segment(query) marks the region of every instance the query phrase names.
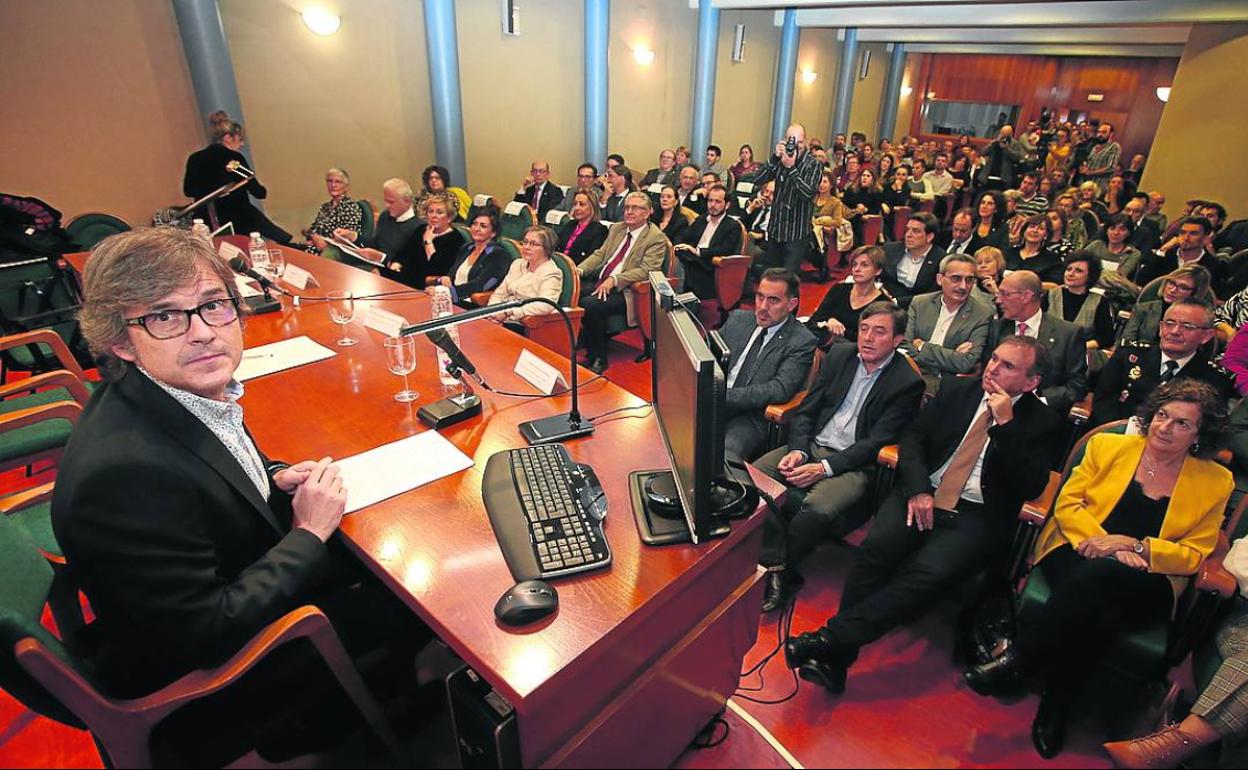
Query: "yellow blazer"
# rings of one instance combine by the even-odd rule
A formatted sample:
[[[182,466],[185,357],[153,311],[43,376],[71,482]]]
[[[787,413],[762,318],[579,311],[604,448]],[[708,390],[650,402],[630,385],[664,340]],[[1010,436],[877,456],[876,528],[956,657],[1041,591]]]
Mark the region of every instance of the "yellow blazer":
[[[1068,543],[1076,547],[1086,539],[1107,534],[1101,525],[1109,516],[1133,479],[1146,444],[1145,437],[1103,433],[1090,438],[1082,462],[1075,467],[1060,492],[1052,516],[1040,534],[1034,554],[1037,563],[1058,547]],[[1177,596],[1182,590],[1185,576],[1193,575],[1215,548],[1225,509],[1234,486],[1231,472],[1214,461],[1188,457],[1183,464],[1158,536],[1148,538],[1150,554],[1149,572],[1169,576]]]

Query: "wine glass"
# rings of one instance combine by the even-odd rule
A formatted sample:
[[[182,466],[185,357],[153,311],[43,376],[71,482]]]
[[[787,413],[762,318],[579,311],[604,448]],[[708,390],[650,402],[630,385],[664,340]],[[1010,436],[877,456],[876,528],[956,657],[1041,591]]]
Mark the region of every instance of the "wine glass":
[[[275,279],[279,279],[284,275],[286,264],[283,252],[279,249],[269,249],[267,253],[269,262],[268,269],[270,275]]]
[[[342,325],[342,331],[343,337],[336,342],[340,346],[353,346],[359,341],[349,336],[347,325],[355,318],[355,301],[352,291],[332,291],[327,294],[331,319],[335,323]]]
[[[404,376],[404,389],[393,396],[395,400],[403,403],[414,401],[419,397],[419,393],[411,389],[408,380],[408,375],[416,369],[416,351],[415,336],[389,337],[385,339],[384,344],[388,369],[392,374]]]

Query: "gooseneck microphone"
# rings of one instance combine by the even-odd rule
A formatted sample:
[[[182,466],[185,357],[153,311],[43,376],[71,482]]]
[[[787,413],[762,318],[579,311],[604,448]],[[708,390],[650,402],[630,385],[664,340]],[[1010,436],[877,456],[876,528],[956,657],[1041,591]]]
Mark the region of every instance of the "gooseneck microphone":
[[[281,293],[294,296],[275,284],[271,279],[247,265],[246,260],[239,255],[229,261],[229,265],[235,272],[255,280],[262,288],[263,296],[243,298],[245,303],[253,314],[260,314],[281,311],[281,302],[272,296],[271,290],[275,290]]]

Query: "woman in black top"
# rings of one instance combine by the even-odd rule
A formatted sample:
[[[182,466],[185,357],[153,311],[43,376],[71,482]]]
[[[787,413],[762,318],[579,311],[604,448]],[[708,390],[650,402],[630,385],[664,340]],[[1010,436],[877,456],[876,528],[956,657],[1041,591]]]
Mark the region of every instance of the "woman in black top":
[[[1102,273],[1101,260],[1085,250],[1071,252],[1064,260],[1064,285],[1049,290],[1046,310],[1080,327],[1084,334],[1088,349],[1107,349],[1113,345],[1114,327],[1110,305],[1103,295],[1090,291],[1096,284]]]
[[[974,228],[974,234],[979,237],[981,243],[985,246],[993,246],[1004,251],[1009,247],[1009,232],[1006,223],[1008,211],[1004,196],[998,191],[989,191],[982,194],[977,207]]]
[[[1018,246],[1004,250],[1007,270],[1028,270],[1038,275],[1042,281],[1052,283],[1062,283],[1064,270],[1061,259],[1047,248],[1047,243],[1051,234],[1051,225],[1048,218],[1043,213],[1026,218],[1022,228],[1022,243]]]
[[[419,227],[406,246],[388,266],[395,279],[409,286],[424,289],[429,277],[439,277],[448,275],[465,241],[462,235],[450,225],[457,207],[448,195],[434,195],[426,201],[427,223]]]
[[[680,243],[690,224],[682,213],[677,190],[669,185],[665,185],[659,194],[659,206],[652,214],[651,221],[659,227],[672,243]]]
[[[893,300],[888,293],[877,285],[877,280],[883,273],[885,261],[884,249],[878,246],[860,246],[851,253],[849,261],[852,283],[840,283],[830,289],[805,325],[819,338],[819,345],[825,348],[838,343],[856,343],[860,313],[868,305],[880,299]]]
[[[500,284],[510,269],[513,257],[499,242],[500,212],[497,206],[491,203],[483,207],[474,207],[469,211],[468,224],[471,240],[463,244],[447,275],[436,277],[435,282],[452,290],[452,298],[460,307],[473,307],[472,294],[491,291]]]
[[[248,168],[246,158],[239,152],[246,142],[241,124],[232,120],[225,111],[217,111],[208,117],[212,144],[188,156],[183,185],[184,194],[196,200],[225,185],[240,181],[241,177],[230,170],[231,163]],[[246,185],[208,205],[214,207],[218,226],[233,222],[235,234],[259,233],[265,238],[287,246],[292,242],[292,235],[276,225],[250,202],[249,195],[259,199],[267,198],[267,190],[255,176]],[[192,217],[210,220],[208,213],[202,208],[192,213]]]
[[[574,193],[570,215],[560,226],[556,234],[556,251],[566,254],[575,264],[579,264],[605,243],[608,230],[599,220],[600,207],[597,192],[592,190],[579,190]]]
[[[863,243],[862,215],[883,215],[884,192],[876,182],[874,169],[863,168],[855,181],[845,191],[842,197],[846,208],[847,217],[851,219],[854,229],[856,243]]]

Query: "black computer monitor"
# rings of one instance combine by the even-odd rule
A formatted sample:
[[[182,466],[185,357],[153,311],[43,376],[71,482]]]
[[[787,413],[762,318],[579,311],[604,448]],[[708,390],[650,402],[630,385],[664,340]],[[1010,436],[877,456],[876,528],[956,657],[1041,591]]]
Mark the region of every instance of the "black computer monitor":
[[[684,527],[652,540],[643,535],[647,542],[702,541],[725,532],[727,527],[715,511],[716,480],[724,477],[724,438],[726,377],[691,310],[677,300],[665,277],[651,272],[653,336],[652,378],[654,411],[670,464],[670,473],[659,473],[646,480],[643,503],[651,508],[650,521],[662,529],[661,519],[683,519]],[[696,297],[688,296],[696,310]],[[637,523],[642,524],[640,511]]]

